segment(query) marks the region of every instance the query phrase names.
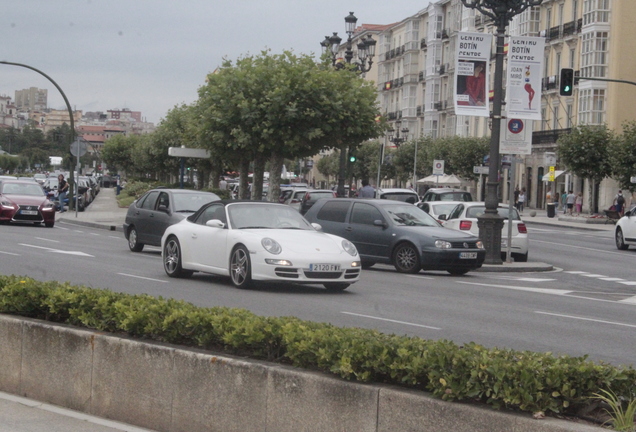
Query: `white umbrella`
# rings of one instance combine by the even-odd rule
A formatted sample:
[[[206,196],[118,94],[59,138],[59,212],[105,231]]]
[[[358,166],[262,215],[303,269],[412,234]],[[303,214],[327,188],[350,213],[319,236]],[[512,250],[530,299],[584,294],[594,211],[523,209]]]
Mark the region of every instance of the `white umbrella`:
[[[449,175],[443,174],[445,175],[431,175],[416,181],[419,183],[426,183],[433,184],[441,186],[457,186],[461,185],[461,180],[454,175]]]

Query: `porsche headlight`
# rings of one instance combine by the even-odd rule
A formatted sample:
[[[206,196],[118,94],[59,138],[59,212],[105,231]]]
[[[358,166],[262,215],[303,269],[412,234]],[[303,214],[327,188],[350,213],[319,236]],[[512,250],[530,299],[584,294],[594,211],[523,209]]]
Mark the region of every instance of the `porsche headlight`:
[[[267,238],[263,238],[261,241],[262,246],[269,252],[276,255],[281,253],[282,252],[282,248],[279,243],[274,240],[275,239]]]
[[[352,256],[357,256],[357,250],[353,243],[345,239],[343,239],[341,244],[344,250]]]
[[[435,246],[440,249],[450,249],[452,248],[452,244],[450,242],[442,240],[436,240],[435,242]]]

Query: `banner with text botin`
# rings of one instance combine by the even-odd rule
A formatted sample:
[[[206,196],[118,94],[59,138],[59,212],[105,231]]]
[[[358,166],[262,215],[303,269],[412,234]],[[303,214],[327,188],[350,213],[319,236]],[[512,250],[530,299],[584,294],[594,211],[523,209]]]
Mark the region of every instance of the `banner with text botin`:
[[[489,117],[490,111],[488,96],[489,92],[489,63],[491,55],[492,34],[459,32],[458,37],[458,49],[456,58],[455,109],[456,115],[480,116]]]
[[[511,36],[509,42],[507,84],[507,111],[510,118],[534,120],[541,120],[541,81],[543,65],[545,38],[537,37],[527,37]]]

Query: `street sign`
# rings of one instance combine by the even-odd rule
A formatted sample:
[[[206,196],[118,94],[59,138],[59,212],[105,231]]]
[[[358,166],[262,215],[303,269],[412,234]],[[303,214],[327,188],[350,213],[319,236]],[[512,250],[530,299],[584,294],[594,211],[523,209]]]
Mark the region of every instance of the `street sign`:
[[[177,157],[194,158],[210,158],[210,151],[203,149],[192,148],[176,147],[169,147],[168,152],[169,156]]]
[[[550,182],[554,182],[555,178],[555,166],[550,166],[549,169],[549,180]]]
[[[433,175],[443,175],[444,173],[444,160],[434,160],[433,169]]]
[[[500,154],[522,154],[527,155],[531,154],[532,143],[532,122],[526,122],[520,119],[506,119],[501,122],[501,131]]]
[[[88,146],[87,142],[79,138],[78,137],[70,146],[70,151],[72,155],[76,157],[80,157],[86,154],[88,147]]]
[[[544,155],[544,161],[545,165],[552,166],[556,165],[556,154],[553,152],[545,152]]]
[[[474,174],[479,174],[488,175],[489,173],[489,167],[487,166],[474,166],[473,169]]]

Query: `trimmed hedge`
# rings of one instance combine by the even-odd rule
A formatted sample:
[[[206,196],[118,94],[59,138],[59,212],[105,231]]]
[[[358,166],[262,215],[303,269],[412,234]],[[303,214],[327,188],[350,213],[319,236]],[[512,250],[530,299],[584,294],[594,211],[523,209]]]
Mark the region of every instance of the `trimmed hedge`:
[[[446,340],[432,341],[413,337],[390,335],[367,329],[337,327],[329,324],[305,321],[292,317],[260,317],[246,310],[224,307],[202,308],[183,301],[145,295],[133,295],[55,282],[40,282],[30,278],[17,276],[0,276],[0,312],[73,325],[177,344],[217,350],[331,373],[345,379],[366,382],[388,383],[428,391],[445,400],[482,402],[497,408],[517,409],[530,412],[569,413],[590,404],[594,395],[602,390],[610,390],[620,397],[632,399],[636,388],[636,371],[631,367],[621,367],[589,361],[586,356],[574,357],[485,347],[472,343],[461,346]]]

